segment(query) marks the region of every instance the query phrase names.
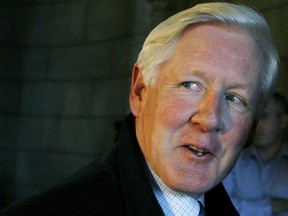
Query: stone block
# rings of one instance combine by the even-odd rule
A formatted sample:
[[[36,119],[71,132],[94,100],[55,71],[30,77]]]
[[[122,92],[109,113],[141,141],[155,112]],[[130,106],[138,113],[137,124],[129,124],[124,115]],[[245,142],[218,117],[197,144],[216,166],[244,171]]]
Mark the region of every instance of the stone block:
[[[18,128],[19,122],[19,118],[16,116],[11,116],[5,115],[7,116],[1,115],[0,118],[0,140],[1,138],[0,146],[1,148],[15,150],[17,147],[17,140],[18,132],[19,126]]]
[[[279,8],[265,12],[264,16],[266,17],[267,21],[270,25],[271,30],[273,39],[278,50],[280,56],[285,56],[287,59],[288,55],[288,48],[287,44],[288,32],[288,18],[285,16],[278,15],[281,14],[287,14],[288,12],[288,5],[285,7]]]
[[[14,16],[14,29],[16,30],[15,37],[15,43],[32,44],[47,45],[52,44],[75,43],[79,42],[83,40],[84,25],[85,21],[86,3],[85,1],[74,1],[74,2],[47,4],[19,4],[17,8],[17,16]]]
[[[5,78],[22,79],[20,78],[31,79],[42,79],[46,78],[47,74],[47,67],[48,59],[47,50],[44,48],[7,48],[1,49],[0,56],[0,61],[3,63],[0,65],[0,69],[1,73],[0,76]]]
[[[46,82],[40,83],[27,82],[23,84],[21,107],[21,112],[28,114],[43,114],[66,115],[86,115],[91,114],[92,102],[93,97],[92,92],[93,94],[92,82],[81,82],[77,83],[71,82],[53,82]]]
[[[35,151],[35,152],[18,152],[15,185],[17,186],[21,186],[36,187],[41,188],[48,187],[59,182],[61,180],[92,161],[94,157],[86,155],[81,155],[73,154],[75,155],[63,154],[59,154],[50,152],[49,154],[44,152],[40,152]]]
[[[0,209],[1,209],[7,206],[14,201],[15,201],[15,190],[16,190],[14,186],[15,185],[9,184],[2,184],[0,187],[0,195],[1,193],[0,202]]]
[[[122,35],[126,35],[132,32],[131,27],[131,23],[134,19],[133,6],[129,0],[99,0],[95,1],[88,1],[88,10],[87,33],[87,37],[88,41],[92,41],[116,38]]]
[[[58,141],[59,126],[59,122],[58,118],[46,116],[41,117],[37,116],[0,116],[0,140],[1,138],[0,148],[12,151],[16,151],[17,149],[26,150],[33,150],[46,151],[50,151],[54,150],[57,145]]]
[[[114,144],[116,135],[116,131],[114,127],[114,120],[107,118],[91,118],[83,119],[65,118],[61,120],[59,139],[59,144],[56,149],[57,151],[66,152],[76,152],[85,154],[92,154],[98,156],[102,155],[105,152]]]
[[[150,3],[146,0],[137,0],[137,2],[135,5],[135,15],[133,18],[133,32],[137,35],[143,35],[146,37],[152,29],[152,22],[151,15],[153,11],[153,8],[151,3]],[[173,5],[174,4],[177,2],[173,1]]]
[[[93,115],[100,116],[121,116],[126,115],[129,111],[129,98],[130,82],[130,78],[119,78],[119,79],[99,81],[100,82],[95,83],[94,91],[93,108]]]
[[[0,189],[2,185],[12,184],[14,183],[16,167],[17,159],[17,153],[13,151],[5,150],[1,149],[0,152],[0,165],[1,163],[0,170]]]
[[[44,190],[40,187],[36,187],[23,185],[14,185],[13,188],[15,190],[11,191],[10,192],[10,193],[13,192],[10,196],[12,201],[18,201],[16,200],[24,199],[37,194],[42,192]]]
[[[287,73],[288,69],[288,59],[282,59],[281,61],[279,77],[278,76],[278,81],[276,87],[276,91],[280,92],[287,97],[288,100],[287,94],[288,96],[288,85],[287,87],[288,79]]]
[[[133,53],[135,42],[133,37],[125,37],[114,40],[113,44],[112,67],[112,72],[114,76],[121,76],[126,75],[130,76],[132,71],[135,60],[138,57],[131,55],[135,53]]]
[[[87,80],[102,77],[106,77],[110,75],[111,65],[110,58],[111,60],[112,43],[106,42],[104,43],[86,46],[79,46],[60,48],[56,48],[51,50],[49,70],[49,79],[74,79]]]
[[[143,45],[146,38],[146,35],[137,35],[139,36],[135,36],[134,39],[134,44],[132,52],[132,61],[133,59],[136,63],[136,61],[141,50]]]
[[[241,4],[243,4],[248,6],[258,11],[260,11],[264,9],[267,10],[269,10],[269,8],[273,8],[281,6],[281,4],[285,4],[286,2],[286,0],[275,0],[271,1],[267,0],[258,1],[252,0],[241,0]],[[239,1],[235,1],[233,2],[239,3]]]
[[[35,150],[50,151],[54,150],[58,143],[59,123],[59,119],[47,116],[40,117],[36,116],[27,116],[29,117],[22,116],[24,117],[19,117],[19,121],[17,133],[17,145],[19,149]]]
[[[22,58],[21,65],[21,69],[19,68],[20,71],[23,71],[23,78],[26,79],[43,79],[47,78],[48,58],[48,52],[46,48],[28,48],[30,49],[25,49],[23,53],[21,53]]]
[[[15,14],[15,12],[14,7],[7,5],[4,4],[0,2],[0,27],[1,31],[0,36],[0,44],[4,46],[8,46],[7,45],[12,43],[13,41],[13,22]]]
[[[16,82],[9,82],[1,81],[0,86],[0,102],[1,100],[0,107],[0,112],[3,113],[16,113],[18,110],[19,105],[20,101],[19,100],[19,96],[20,84]]]

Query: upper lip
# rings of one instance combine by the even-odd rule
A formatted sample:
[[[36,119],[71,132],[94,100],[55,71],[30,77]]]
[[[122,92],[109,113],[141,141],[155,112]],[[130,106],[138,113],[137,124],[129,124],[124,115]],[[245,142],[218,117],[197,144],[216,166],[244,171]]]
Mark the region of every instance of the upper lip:
[[[184,146],[190,149],[197,151],[208,153],[215,155],[216,155],[217,149],[218,147],[219,149],[219,141],[217,137],[213,137],[205,135],[200,135],[197,140],[192,138],[197,136],[192,136],[190,141],[186,142],[184,141],[186,140],[182,140],[183,146]]]

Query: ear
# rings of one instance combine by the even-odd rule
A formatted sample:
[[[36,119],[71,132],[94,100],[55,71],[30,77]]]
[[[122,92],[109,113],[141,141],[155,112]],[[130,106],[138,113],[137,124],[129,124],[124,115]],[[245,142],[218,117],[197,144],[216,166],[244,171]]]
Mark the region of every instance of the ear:
[[[130,100],[130,107],[131,111],[135,117],[138,117],[140,115],[142,106],[143,98],[142,99],[143,90],[145,87],[145,86],[140,68],[135,64],[133,69],[132,76],[131,86],[130,95],[129,102]]]

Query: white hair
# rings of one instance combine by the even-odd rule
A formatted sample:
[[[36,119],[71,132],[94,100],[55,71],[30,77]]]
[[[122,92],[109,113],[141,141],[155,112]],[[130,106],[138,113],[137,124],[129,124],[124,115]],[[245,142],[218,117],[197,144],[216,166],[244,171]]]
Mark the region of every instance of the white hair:
[[[202,4],[199,4],[191,8],[178,13],[161,23],[153,29],[146,39],[140,52],[136,63],[142,71],[142,74],[145,85],[155,85],[158,75],[159,67],[164,63],[171,59],[176,46],[185,29],[189,26],[194,24],[207,23],[222,25],[248,33],[256,43],[263,57],[261,88],[260,96],[258,99],[260,104],[264,104],[270,96],[275,85],[278,69],[278,54],[273,44],[269,27],[264,18],[258,13],[250,8],[242,5],[238,5],[230,3],[206,3]]]

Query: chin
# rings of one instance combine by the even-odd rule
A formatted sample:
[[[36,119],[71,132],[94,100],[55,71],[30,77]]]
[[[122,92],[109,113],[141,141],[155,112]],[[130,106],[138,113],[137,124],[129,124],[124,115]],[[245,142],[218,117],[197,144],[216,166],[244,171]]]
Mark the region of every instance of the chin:
[[[195,197],[197,197],[201,195],[209,190],[216,185],[211,182],[207,181],[208,177],[202,178],[196,178],[194,177],[198,175],[195,175],[191,177],[182,177],[179,175],[174,179],[170,179],[166,184],[168,187],[176,191],[184,193],[188,193]]]

